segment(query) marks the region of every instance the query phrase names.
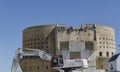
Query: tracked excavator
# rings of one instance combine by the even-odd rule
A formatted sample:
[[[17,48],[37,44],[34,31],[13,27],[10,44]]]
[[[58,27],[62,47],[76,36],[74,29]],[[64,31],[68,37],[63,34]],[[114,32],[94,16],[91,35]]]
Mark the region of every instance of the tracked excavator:
[[[20,59],[24,56],[39,56],[41,59],[50,61],[51,62],[51,66],[55,71],[56,72],[83,72],[83,68],[84,69],[88,68],[88,61],[85,59],[74,59],[70,60],[72,59],[67,60],[63,59],[63,56],[61,55],[52,55],[47,53],[47,52],[37,49],[30,49],[20,50],[20,48],[18,48],[15,54],[15,57],[13,58],[13,62],[11,70],[11,72],[17,72],[17,69],[19,65]]]

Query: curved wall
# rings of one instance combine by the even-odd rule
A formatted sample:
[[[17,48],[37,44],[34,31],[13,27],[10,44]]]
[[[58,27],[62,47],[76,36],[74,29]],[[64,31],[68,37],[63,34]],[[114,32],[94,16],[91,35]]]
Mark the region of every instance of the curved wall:
[[[96,25],[95,26],[90,24],[89,25],[85,24],[82,28],[84,29],[75,29],[77,28],[74,28],[70,30],[74,30],[69,33],[67,33],[69,28],[67,27],[66,26],[64,30],[64,27],[57,27],[60,28],[58,31],[60,33],[56,33],[55,27],[58,25],[54,24],[56,25],[45,25],[35,26],[29,27],[23,30],[23,51],[26,48],[35,49],[39,49],[45,51],[49,53],[56,54],[56,53],[58,49],[56,47],[60,48],[60,46],[55,44],[64,41],[62,42],[67,41],[69,43],[68,46],[68,47],[70,46],[70,42],[68,41],[75,41],[77,42],[82,41],[82,43],[87,41],[88,42],[93,42],[94,44],[95,50],[96,52],[90,55],[93,55],[91,59],[91,63],[93,60],[96,65],[96,69],[102,69],[106,70],[107,68],[107,62],[112,55],[115,54],[115,33],[114,29],[108,26]],[[21,66],[23,70],[23,72],[28,72],[32,71],[31,68],[33,68],[33,71],[40,72],[53,72],[50,66],[50,62],[48,61],[42,60],[38,58],[26,58],[21,60]],[[84,51],[87,52],[92,51],[92,49],[88,49],[88,51]],[[82,52],[83,54],[81,55],[85,55],[87,54],[86,52],[85,54],[83,50]],[[57,36],[58,41],[57,39],[56,41],[56,34],[59,34]],[[44,70],[45,71],[40,71],[40,70]],[[87,27],[88,25],[89,27]],[[91,27],[92,26],[94,27]],[[94,49],[93,50],[94,52]]]
[[[42,26],[37,26],[29,27],[25,29],[24,28],[23,35],[23,49],[28,48],[33,49],[31,48],[35,49],[39,49],[50,52],[55,53],[55,44],[54,46],[55,39],[55,35],[54,37],[55,30],[54,32],[55,25],[40,25]]]

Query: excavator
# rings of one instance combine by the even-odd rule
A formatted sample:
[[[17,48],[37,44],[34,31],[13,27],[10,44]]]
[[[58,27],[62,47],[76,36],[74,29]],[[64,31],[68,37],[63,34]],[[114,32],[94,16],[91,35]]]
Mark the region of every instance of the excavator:
[[[83,72],[83,69],[87,69],[88,67],[88,61],[85,59],[67,59],[69,60],[63,59],[63,56],[61,55],[54,55],[56,56],[47,53],[47,52],[37,49],[27,49],[26,47],[26,50],[20,50],[20,48],[18,48],[15,54],[15,57],[13,59],[13,63],[11,68],[11,72],[17,72],[17,69],[19,65],[20,59],[24,56],[39,56],[41,59],[50,61],[51,62],[51,66],[55,71],[56,72]]]

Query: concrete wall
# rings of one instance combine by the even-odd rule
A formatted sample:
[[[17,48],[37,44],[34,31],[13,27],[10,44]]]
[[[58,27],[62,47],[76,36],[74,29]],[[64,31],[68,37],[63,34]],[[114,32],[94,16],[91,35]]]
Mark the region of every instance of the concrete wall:
[[[35,49],[39,49],[47,52],[51,54],[55,54],[56,53],[55,50],[56,50],[55,47],[55,26],[57,25],[43,25],[39,26],[35,26],[29,27],[25,29],[24,28],[23,35],[23,50],[27,49],[25,48]],[[41,58],[29,57],[24,57],[21,61],[21,65],[23,72],[53,72],[50,65],[50,61],[46,61],[39,59]],[[30,67],[32,68],[30,71]]]
[[[41,60],[40,58],[29,58],[25,59],[22,59],[20,63],[21,67],[23,72],[53,72],[53,71],[50,65],[50,62],[45,60]]]
[[[85,24],[78,28],[70,27],[65,26],[67,25],[57,24],[55,25],[47,25],[35,26],[26,28],[23,32],[23,49],[27,48],[31,48],[40,49],[44,51],[46,51],[55,55],[62,54],[64,59],[69,59],[74,58],[73,54],[74,55],[76,55],[75,57],[78,57],[87,59],[89,64],[89,68],[86,70],[84,71],[91,72],[96,71],[97,68],[97,71],[105,71],[107,68],[107,61],[115,52],[115,33],[113,28],[106,26],[97,25],[93,24]],[[42,63],[46,63],[46,60],[45,62],[37,59],[31,58],[30,59],[32,60],[30,60],[26,58],[22,60],[21,61],[21,67],[23,67],[23,72],[28,72],[28,70],[24,70],[24,67],[29,67],[29,65],[27,66],[25,66],[24,62],[31,64],[34,67],[32,68],[36,68],[36,65],[39,64],[41,65],[40,69],[44,71],[42,72],[46,72],[46,70],[44,70],[44,65],[42,65]],[[53,70],[49,67],[50,65],[49,61],[47,66],[48,66],[49,72]],[[32,63],[33,61],[33,60],[38,64],[32,64]],[[99,52],[100,53],[101,51],[102,55],[100,56]],[[103,61],[104,59],[105,61],[105,62]],[[89,45],[90,43],[90,47]],[[71,56],[72,55],[72,58]]]
[[[33,49],[31,48],[36,49],[40,49],[44,51],[48,51],[49,53],[49,51],[53,53],[55,53],[55,33],[54,28],[55,30],[55,25],[40,25],[42,26],[37,26],[29,27],[25,29],[24,28],[23,35],[23,49],[28,48]]]
[[[114,54],[115,54],[115,32],[113,28],[106,26],[98,26],[100,25],[96,26],[96,31],[97,45],[97,61],[96,59],[97,65],[96,63],[97,67],[95,68],[99,69],[103,69],[107,70],[108,67],[107,66],[109,58]],[[99,55],[100,51],[102,54],[102,56]]]

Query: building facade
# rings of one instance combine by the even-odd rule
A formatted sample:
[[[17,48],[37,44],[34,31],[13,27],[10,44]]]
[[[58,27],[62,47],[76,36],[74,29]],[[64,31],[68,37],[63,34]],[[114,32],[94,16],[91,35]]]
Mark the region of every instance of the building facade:
[[[27,48],[34,49],[39,49],[44,51],[53,55],[63,55],[63,58],[66,59],[70,59],[83,58],[88,60],[89,67],[87,68],[89,69],[85,69],[84,72],[90,72],[105,71],[107,70],[107,64],[109,59],[115,52],[115,33],[113,28],[106,26],[99,25],[93,24],[84,24],[79,27],[80,28],[69,27],[63,24],[54,24],[52,25],[44,25],[28,27],[29,28],[24,29],[23,34],[23,50]],[[24,72],[53,72],[53,71],[50,65],[50,61],[43,60],[39,58],[35,57],[23,57],[23,59],[21,59],[20,64],[23,71]]]

